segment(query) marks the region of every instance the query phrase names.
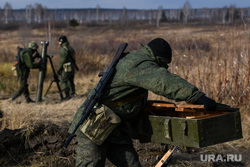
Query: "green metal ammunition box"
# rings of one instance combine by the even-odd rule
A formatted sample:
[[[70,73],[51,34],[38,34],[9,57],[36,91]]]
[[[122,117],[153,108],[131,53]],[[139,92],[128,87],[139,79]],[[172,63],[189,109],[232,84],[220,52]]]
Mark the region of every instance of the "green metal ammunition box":
[[[151,106],[144,110],[146,114],[142,116],[139,124],[138,137],[141,142],[153,142],[166,144],[177,145],[196,148],[203,147],[220,143],[234,140],[242,138],[241,116],[238,108],[230,108],[229,107],[217,110],[218,111],[206,111],[203,106],[191,105],[185,105],[179,106],[172,104],[168,104],[171,106],[165,107],[166,103],[154,103],[153,106],[151,102]]]

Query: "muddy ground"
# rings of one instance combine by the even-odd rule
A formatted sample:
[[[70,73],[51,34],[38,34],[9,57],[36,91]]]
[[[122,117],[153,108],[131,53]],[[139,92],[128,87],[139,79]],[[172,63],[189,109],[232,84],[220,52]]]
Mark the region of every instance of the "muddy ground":
[[[47,167],[45,166],[59,167],[63,166],[72,167],[75,165],[75,159],[76,155],[74,151],[77,144],[75,137],[67,148],[68,149],[63,148],[64,143],[69,134],[67,132],[70,123],[66,121],[60,124],[60,125],[53,122],[54,121],[39,121],[29,127],[12,130],[8,129],[5,129],[0,132],[0,166],[8,167],[23,166],[32,166]],[[219,167],[250,166],[250,153],[249,148],[239,145],[238,143],[244,141],[242,139],[234,141],[215,145],[203,148],[189,148],[181,147],[174,153],[170,162],[169,166],[177,167],[181,166],[185,167],[190,166]],[[155,166],[162,156],[166,153],[168,146],[157,143],[141,143],[137,140],[134,140],[134,146],[139,155],[142,166],[148,167]],[[223,162],[219,160],[218,162],[202,162],[200,156],[209,154],[216,155],[220,154],[224,158],[229,154],[233,154],[242,155],[242,160],[239,162]],[[5,112],[3,106],[1,107],[0,117],[5,117]],[[58,100],[55,101],[46,99],[46,104],[54,103],[58,103]],[[2,99],[4,100],[3,104],[12,104],[6,101],[10,99]],[[108,167],[113,165],[107,160],[106,165]],[[24,104],[20,101],[15,105],[20,105]],[[82,99],[82,96],[78,97]]]

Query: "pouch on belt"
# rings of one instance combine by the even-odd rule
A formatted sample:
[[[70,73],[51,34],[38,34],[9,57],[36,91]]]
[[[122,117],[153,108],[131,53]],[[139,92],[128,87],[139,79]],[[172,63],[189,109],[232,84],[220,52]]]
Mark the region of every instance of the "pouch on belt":
[[[63,63],[63,68],[65,72],[71,72],[72,71],[71,62],[69,62],[64,64]]]
[[[95,107],[94,112],[92,112],[84,123],[81,128],[81,131],[91,140],[98,145],[101,145],[109,135],[114,129],[114,128],[120,124],[121,120],[111,109],[106,106],[102,104],[100,104],[96,109]]]

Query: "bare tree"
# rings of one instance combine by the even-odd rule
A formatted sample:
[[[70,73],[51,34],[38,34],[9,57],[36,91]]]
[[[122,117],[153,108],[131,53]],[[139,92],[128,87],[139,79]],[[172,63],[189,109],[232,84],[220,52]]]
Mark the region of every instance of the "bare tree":
[[[90,23],[91,21],[91,9],[88,9],[87,14],[87,22]]]
[[[187,24],[189,15],[190,15],[191,6],[189,2],[190,1],[186,1],[183,7],[183,24]]]
[[[79,15],[79,19],[78,20],[80,25],[82,25],[83,21],[83,17],[84,13],[82,10]]]
[[[227,10],[228,10],[226,6],[224,8],[223,6],[222,13],[222,23],[225,24],[226,22]]]
[[[8,24],[10,19],[12,18],[12,13],[13,15],[12,11],[12,7],[10,3],[6,2],[4,8],[4,23],[7,24]]]
[[[153,15],[153,11],[151,9],[148,14],[149,20],[149,24],[152,24]]]
[[[98,25],[99,19],[99,14],[100,6],[99,3],[96,7],[96,22]]]
[[[25,9],[25,15],[27,23],[30,24],[32,20],[32,9],[33,9],[32,5],[27,5]]]
[[[127,10],[126,7],[123,7],[123,10],[121,15],[120,20],[121,25],[123,25],[127,24],[128,20]]]
[[[109,16],[108,14],[109,20],[109,24],[112,24],[113,17],[112,19],[113,16],[112,11],[109,11]]]
[[[141,13],[141,20],[145,20],[146,18],[146,14],[145,10],[142,10]]]
[[[25,9],[25,15],[27,23],[30,24],[32,21],[33,12],[33,8],[32,5],[27,5]]]
[[[160,26],[160,22],[162,14],[162,8],[164,7],[160,6],[159,6],[157,14],[156,25],[158,28]]]
[[[42,23],[44,14],[44,10],[41,4],[37,3],[35,5],[35,22],[40,23]]]
[[[3,16],[2,10],[0,6],[0,22],[2,20]]]
[[[244,16],[244,10],[242,8],[240,11],[240,18],[244,23],[245,25]]]
[[[101,12],[100,18],[103,23],[105,20],[105,15],[106,13],[104,11],[102,14]]]
[[[237,21],[240,17],[240,15],[239,11],[236,7],[235,5],[230,5],[230,9],[229,14],[230,15],[229,18],[230,22],[233,23]]]

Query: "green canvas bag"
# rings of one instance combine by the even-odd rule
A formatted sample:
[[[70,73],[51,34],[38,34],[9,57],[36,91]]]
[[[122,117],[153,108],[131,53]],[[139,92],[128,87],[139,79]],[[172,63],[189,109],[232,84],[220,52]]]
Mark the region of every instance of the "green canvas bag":
[[[113,130],[114,128],[120,124],[121,120],[111,109],[106,106],[102,104],[95,109],[94,108],[95,111],[90,114],[90,115],[84,123],[81,128],[81,131],[90,139],[98,145],[101,145]]]

